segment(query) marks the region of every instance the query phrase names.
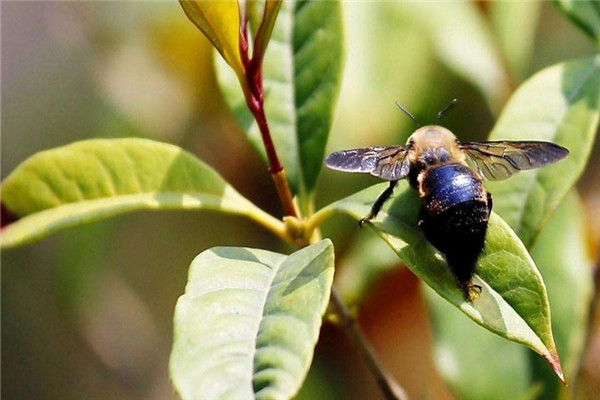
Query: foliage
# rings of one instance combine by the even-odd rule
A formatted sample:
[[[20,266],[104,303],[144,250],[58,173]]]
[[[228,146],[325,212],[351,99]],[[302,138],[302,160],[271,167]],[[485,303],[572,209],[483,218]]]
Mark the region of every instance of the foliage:
[[[292,189],[298,195],[302,208],[306,210],[321,168],[341,77],[342,55],[342,33],[340,4],[336,1],[324,2],[298,2],[288,1],[283,4],[271,38],[271,47],[264,60],[264,72],[265,108],[270,125],[273,139],[290,181]],[[226,101],[254,148],[267,160],[258,127],[245,103],[244,95],[236,81],[235,76],[219,56],[216,61],[219,82]]]
[[[484,396],[491,399],[528,398],[527,393],[546,399],[558,398],[567,390],[545,373],[525,349],[501,340],[474,326],[431,292],[427,290],[426,297],[431,312],[435,338],[435,358],[441,372],[460,398],[475,399]],[[573,382],[587,327],[587,313],[591,292],[590,261],[584,249],[583,211],[579,200],[574,193],[565,199],[544,230],[532,251],[532,256],[544,277],[552,310],[552,327],[567,382]],[[494,348],[496,352],[493,363],[487,362],[489,357],[486,349]]]
[[[597,2],[593,1],[563,0],[556,0],[556,4],[561,11],[576,24],[592,39],[598,44],[600,37],[600,6]]]
[[[197,157],[176,146],[142,139],[87,140],[32,155],[1,183],[3,226],[0,238],[3,249],[31,243],[64,228],[142,209],[206,209],[249,217],[295,249],[290,255],[242,247],[218,247],[201,252],[190,266],[187,288],[176,305],[169,376],[182,399],[290,399],[299,391],[308,371],[332,287],[335,253],[330,239],[321,240],[321,224],[335,214],[344,213],[358,220],[364,216],[386,184],[378,184],[316,210],[314,196],[342,78],[343,54],[342,8],[339,1],[179,1],[185,13],[219,52],[215,62],[218,82],[226,102],[250,143],[267,162],[286,216],[280,219],[267,213],[239,193],[224,178]],[[399,260],[426,284],[425,296],[433,320],[435,359],[442,374],[458,398],[558,398],[564,390],[538,357],[530,357],[526,346],[543,357],[562,381],[562,360],[568,380],[574,376],[586,331],[586,312],[592,295],[587,257],[583,257],[582,212],[573,188],[588,160],[600,117],[600,58],[596,56],[556,64],[538,73],[521,85],[503,105],[525,72],[535,28],[522,19],[511,18],[514,8],[494,4],[489,12],[491,21],[471,2],[441,5],[432,15],[420,1],[405,6],[432,41],[436,54],[449,68],[479,89],[494,113],[502,111],[489,139],[495,140],[551,140],[569,148],[572,156],[554,167],[525,172],[508,181],[488,183],[495,205],[474,281],[484,289],[476,301],[466,302],[441,254],[427,242],[417,225],[419,199],[405,181],[398,185],[394,199],[369,226],[395,254],[363,265],[367,280],[358,285],[348,281],[347,299],[357,304],[368,291],[368,285]],[[593,2],[557,1],[558,7],[597,41],[599,8]],[[497,348],[501,356],[491,364],[484,349]],[[331,310],[332,320],[347,318],[343,309]],[[513,28],[527,31],[516,41],[511,40]],[[538,6],[521,5],[533,17]],[[364,253],[381,248],[366,244]],[[352,330],[352,320],[340,321]]]
[[[483,290],[476,302],[471,303],[465,302],[464,295],[458,287],[439,252],[426,240],[417,225],[418,217],[418,198],[406,181],[399,185],[393,202],[382,209],[381,214],[372,224],[373,228],[411,270],[440,295],[485,328],[507,339],[524,344],[539,353],[550,362],[558,375],[562,376],[550,325],[550,312],[546,292],[541,276],[523,245],[505,222],[494,214],[490,220],[484,253],[480,258],[476,268],[478,277],[473,281],[482,286]],[[373,198],[383,191],[388,184],[381,184],[367,189],[322,209],[316,217],[336,211],[346,213],[359,220],[369,212]]]
[[[184,399],[201,397],[215,399],[288,399],[297,392],[308,370],[312,357],[312,349],[316,343],[323,313],[327,304],[333,276],[333,246],[329,240],[324,240],[296,252],[289,256],[262,250],[232,247],[213,248],[202,253],[192,262],[185,294],[178,301],[175,313],[175,335],[171,363],[171,374],[175,387]]]
[[[560,144],[569,149],[570,154],[565,161],[554,166],[520,174],[507,181],[489,182],[488,187],[495,197],[497,204],[495,209],[512,227],[527,247],[531,247],[543,226],[560,202],[582,173],[592,148],[600,116],[600,56],[595,56],[590,58],[562,63],[546,69],[535,75],[519,88],[508,103],[490,135],[490,140],[515,140],[519,139],[551,141]]]
[[[183,0],[179,2],[188,17],[203,33],[211,42],[239,77],[243,74],[243,63],[240,48],[239,34],[240,16],[237,0],[227,0],[217,3]]]
[[[36,154],[24,162],[3,181],[1,189],[2,202],[19,220],[4,229],[1,236],[3,249],[35,241],[62,228],[140,209],[192,209],[207,208],[272,221],[270,217],[238,193],[211,168],[189,153],[175,146],[142,139],[99,139],[81,142]]]

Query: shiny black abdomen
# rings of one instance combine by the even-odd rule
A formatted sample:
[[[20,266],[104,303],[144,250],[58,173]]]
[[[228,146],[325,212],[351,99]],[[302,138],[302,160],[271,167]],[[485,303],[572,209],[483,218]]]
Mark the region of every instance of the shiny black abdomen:
[[[484,247],[484,243],[491,206],[481,180],[472,170],[462,164],[446,164],[446,165],[431,167],[425,170],[420,181],[419,192],[423,202],[420,214],[420,225],[427,239],[440,251],[444,254],[452,271],[459,282],[464,284],[470,281],[474,273],[475,264]]]

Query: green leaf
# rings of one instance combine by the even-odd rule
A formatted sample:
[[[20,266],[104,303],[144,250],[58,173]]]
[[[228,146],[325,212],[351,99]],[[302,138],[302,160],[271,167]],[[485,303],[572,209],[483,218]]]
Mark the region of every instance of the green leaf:
[[[495,31],[497,40],[504,54],[504,56],[513,74],[517,76],[519,80],[526,76],[534,48],[536,31],[542,3],[535,1],[518,1],[514,2],[503,1],[488,3],[490,21]]]
[[[240,50],[240,14],[237,0],[223,0],[215,1],[193,0],[180,0],[179,2],[188,18],[195,24],[219,52],[223,58],[235,72],[238,77],[242,77],[245,69],[242,62]]]
[[[594,0],[590,1],[580,0],[554,0],[559,10],[560,10],[598,44],[600,37],[600,4]]]
[[[220,247],[202,252],[192,263],[185,293],[177,303],[174,320],[174,343],[170,361],[170,375],[176,389],[183,399],[224,400],[262,399],[285,400],[295,395],[306,375],[311,362],[321,323],[321,317],[327,306],[333,277],[334,265],[333,246],[329,240],[324,240],[287,256],[263,250]]]
[[[285,1],[281,7],[264,61],[264,83],[266,115],[277,151],[295,193],[300,195],[301,205],[306,212],[306,202],[314,186],[321,167],[341,77],[342,57],[342,34],[341,11],[339,1],[329,1],[325,2]],[[216,63],[219,83],[227,103],[255,149],[267,160],[257,125],[247,108],[243,93],[231,71],[217,58]]]
[[[477,87],[487,100],[492,110],[498,111],[509,93],[510,82],[503,65],[501,54],[492,32],[483,15],[478,9],[476,2],[439,2],[413,1],[400,3],[403,10],[411,16],[413,21],[421,27],[430,39],[433,47],[439,59],[449,68],[457,74]]]
[[[271,226],[276,232],[279,222],[255,206],[227,184],[219,174],[191,154],[175,146],[143,139],[100,139],[79,142],[39,153],[29,158],[13,171],[1,184],[0,191],[3,206],[19,220],[3,228],[0,236],[2,249],[32,242],[63,228],[141,209],[197,209],[204,208],[244,215]]]
[[[522,172],[506,181],[489,182],[485,185],[494,196],[494,209],[515,231],[528,248],[533,244],[542,227],[581,174],[587,162],[598,126],[600,114],[600,57],[596,56],[580,60],[567,62],[547,68],[535,75],[521,86],[511,98],[490,135],[490,140],[542,140],[555,142],[569,149],[570,155],[564,160],[549,167]]]
[[[459,399],[491,399],[524,398],[559,399],[566,389],[560,384],[545,365],[539,365],[539,359],[530,357],[530,353],[524,349],[494,336],[471,324],[466,323],[465,317],[429,290],[426,297],[433,325],[434,341],[434,358],[438,369]],[[591,260],[586,256],[583,211],[579,198],[573,193],[565,199],[542,232],[532,254],[544,277],[552,310],[552,325],[558,350],[565,369],[566,382],[573,383],[586,332],[587,314],[592,291],[591,282]],[[489,349],[494,349],[494,361],[489,363]]]
[[[491,215],[484,251],[477,264],[474,282],[483,287],[482,293],[472,304],[465,301],[464,297],[441,254],[426,240],[417,224],[420,201],[415,191],[409,188],[408,183],[403,181],[399,185],[394,200],[384,207],[380,215],[370,226],[390,245],[407,267],[444,298],[476,322],[491,331],[509,340],[526,345],[544,357],[562,380],[562,373],[550,325],[550,310],[545,287],[540,274],[524,246],[505,222],[495,214]],[[387,187],[386,183],[368,188],[356,194],[332,204],[315,214],[315,220],[336,211],[346,213],[358,220],[368,213],[375,199]]]

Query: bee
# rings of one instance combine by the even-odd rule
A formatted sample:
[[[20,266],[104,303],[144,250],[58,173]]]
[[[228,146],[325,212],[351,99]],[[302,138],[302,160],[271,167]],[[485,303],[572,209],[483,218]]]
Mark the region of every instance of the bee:
[[[488,223],[492,208],[492,196],[483,187],[483,180],[503,180],[521,171],[547,166],[564,158],[570,153],[567,149],[551,142],[535,141],[517,141],[459,142],[451,131],[437,124],[442,115],[457,103],[455,99],[439,113],[434,124],[421,127],[412,114],[396,101],[397,106],[417,124],[417,128],[409,138],[405,146],[367,147],[333,152],[325,158],[325,165],[334,170],[356,173],[368,173],[389,181],[389,186],[375,201],[369,213],[359,221],[359,227],[376,217],[385,202],[392,196],[394,188],[400,179],[407,179],[411,187],[417,191],[421,202],[418,224],[428,241],[445,256],[448,266],[463,292],[467,301],[473,302],[481,291],[481,287],[472,283],[476,263],[483,250]]]

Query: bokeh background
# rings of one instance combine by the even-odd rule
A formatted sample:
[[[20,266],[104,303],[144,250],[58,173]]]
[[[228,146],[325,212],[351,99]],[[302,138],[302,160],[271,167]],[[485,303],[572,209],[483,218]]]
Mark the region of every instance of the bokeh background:
[[[211,46],[186,18],[177,2],[1,2],[1,167],[2,179],[27,157],[41,150],[93,137],[144,137],[179,144],[219,170],[240,192],[271,213],[282,213],[265,166],[253,151],[227,109],[215,82]],[[272,236],[245,219],[205,212],[141,212],[65,231],[37,243],[1,254],[2,394],[3,399],[176,399],[166,371],[172,338],[172,319],[175,302],[184,289],[189,263],[199,252],[214,245],[237,245],[289,251]],[[344,3],[346,66],[328,149],[403,143],[415,126],[393,104],[398,99],[422,121],[432,121],[439,110],[456,96],[461,105],[446,116],[443,123],[463,140],[484,140],[511,91],[534,72],[558,62],[597,52],[591,41],[548,2],[505,3],[505,7],[524,7],[525,22],[508,32],[490,16],[491,3],[480,2],[469,8],[490,22],[485,26],[523,42],[513,64],[476,63],[477,75],[459,67],[475,55],[466,52],[459,34],[452,43],[447,38],[461,24],[447,21],[446,34],[431,34],[431,19],[444,17],[443,5],[372,1]],[[414,399],[452,399],[451,394],[432,365],[430,325],[418,281],[409,271],[395,264],[389,250],[377,247],[368,231],[359,231],[351,219],[339,218],[326,225],[324,234],[333,238],[338,258],[338,285],[351,296],[361,278],[350,266],[363,263],[380,264],[388,270],[383,278],[372,283],[357,310],[360,323],[387,367]],[[298,399],[376,399],[381,397],[370,375],[341,331],[326,323],[323,328],[309,377]],[[578,190],[586,208],[589,257],[597,259],[600,240],[600,148],[598,140]],[[377,182],[374,178],[322,172],[316,200],[322,205]],[[600,333],[594,332],[584,358],[582,392],[591,396],[600,393]],[[425,7],[418,14],[413,7]]]

